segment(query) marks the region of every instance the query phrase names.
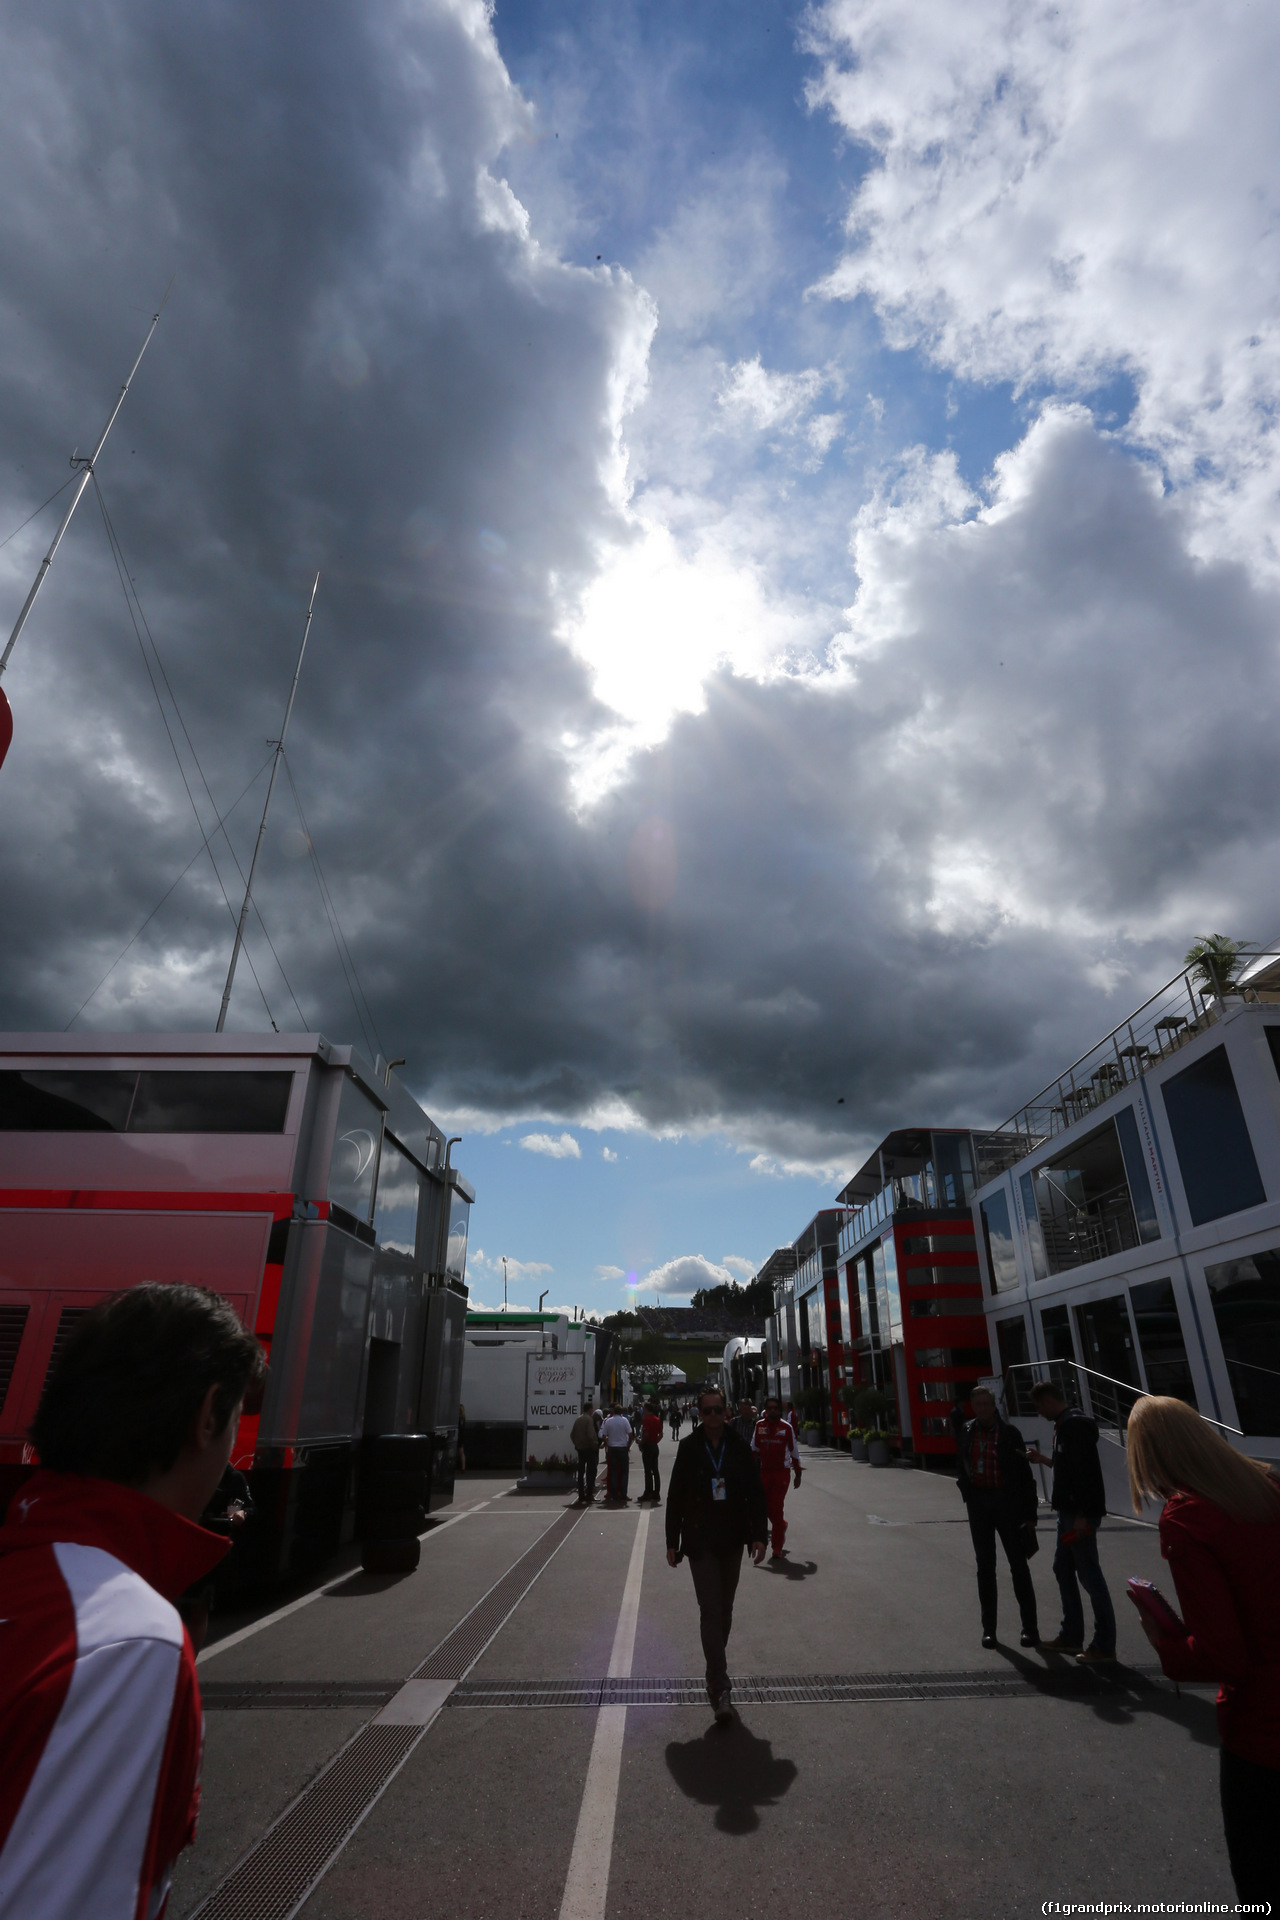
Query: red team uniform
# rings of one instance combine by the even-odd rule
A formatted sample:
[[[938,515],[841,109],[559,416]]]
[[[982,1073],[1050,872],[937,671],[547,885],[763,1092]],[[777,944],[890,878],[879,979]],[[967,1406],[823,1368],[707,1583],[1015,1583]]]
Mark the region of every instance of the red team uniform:
[[[752,1447],[759,1461],[771,1530],[771,1547],[775,1556],[783,1552],[786,1533],[784,1503],[793,1468],[798,1474],[801,1465],[793,1429],[786,1419],[780,1418],[772,1428],[762,1416],[755,1426]]]

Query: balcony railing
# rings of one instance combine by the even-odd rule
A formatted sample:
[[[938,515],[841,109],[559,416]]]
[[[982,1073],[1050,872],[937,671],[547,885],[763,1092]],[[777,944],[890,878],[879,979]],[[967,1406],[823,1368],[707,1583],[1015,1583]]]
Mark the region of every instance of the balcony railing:
[[[1038,1411],[1031,1397],[1034,1386],[1042,1382],[1052,1382],[1062,1393],[1068,1404],[1080,1407],[1098,1423],[1100,1436],[1122,1447],[1126,1444],[1127,1423],[1133,1408],[1147,1391],[1065,1359],[1048,1361],[1011,1363],[1002,1374],[1002,1399],[1009,1418],[1035,1418]],[[1243,1437],[1242,1429],[1200,1416],[1221,1433]]]
[[[1022,1154],[1028,1153],[1043,1140],[1062,1131],[1218,1021],[1224,1009],[1238,1002],[1280,999],[1275,988],[1259,990],[1247,978],[1216,996],[1199,985],[1196,968],[1178,974],[1130,1016],[1004,1123],[1003,1129],[1023,1136]],[[1249,955],[1250,964],[1280,958],[1280,954],[1269,952]]]

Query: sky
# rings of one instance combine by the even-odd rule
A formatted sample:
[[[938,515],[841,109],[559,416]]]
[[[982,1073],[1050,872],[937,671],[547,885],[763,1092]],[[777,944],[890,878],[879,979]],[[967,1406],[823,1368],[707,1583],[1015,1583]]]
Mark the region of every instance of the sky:
[[[206,8],[50,0],[0,29],[0,595],[16,616],[58,509],[32,515],[92,440],[167,288],[155,340],[5,679],[16,735],[0,777],[0,1023],[12,1030],[210,1028],[312,578],[322,581],[229,1025],[314,1029],[386,1055],[453,1133],[473,1183],[472,1293],[494,1305],[506,1254],[512,1298],[607,1308],[749,1273],[802,1226],[894,1125],[995,1125],[1176,971],[1188,942],[1212,930],[1276,945],[1278,167],[1272,92],[1280,18],[1251,2],[819,0],[807,8],[650,0],[378,0]]]

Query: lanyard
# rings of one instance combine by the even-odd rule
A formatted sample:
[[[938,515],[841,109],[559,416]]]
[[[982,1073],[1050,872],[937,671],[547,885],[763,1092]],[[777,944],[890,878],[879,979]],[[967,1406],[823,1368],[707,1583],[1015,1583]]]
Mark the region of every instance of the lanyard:
[[[721,1465],[724,1457],[725,1445],[723,1440],[718,1457],[712,1454],[710,1445],[704,1441],[705,1447],[713,1468],[713,1472],[717,1477],[721,1477]]]

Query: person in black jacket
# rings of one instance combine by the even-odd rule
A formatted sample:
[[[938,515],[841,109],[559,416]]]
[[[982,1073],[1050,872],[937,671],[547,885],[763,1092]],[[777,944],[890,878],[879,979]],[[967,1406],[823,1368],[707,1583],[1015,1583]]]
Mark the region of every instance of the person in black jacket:
[[[1036,1595],[1028,1564],[1029,1553],[1036,1551],[1037,1490],[1021,1432],[1000,1416],[994,1394],[985,1387],[975,1387],[970,1398],[974,1417],[966,1423],[959,1402],[952,1413],[952,1427],[956,1436],[959,1489],[965,1501],[976,1560],[984,1648],[997,1646],[997,1537],[1004,1549],[1022,1619],[1021,1646],[1039,1645]]]
[[[1116,1624],[1112,1601],[1097,1555],[1097,1530],[1107,1506],[1098,1448],[1098,1427],[1078,1408],[1069,1406],[1059,1387],[1046,1380],[1031,1390],[1039,1414],[1055,1423],[1053,1454],[1047,1458],[1037,1449],[1030,1450],[1029,1458],[1053,1468],[1052,1504],[1058,1515],[1058,1545],[1052,1567],[1062,1596],[1063,1616],[1058,1637],[1042,1644],[1054,1651],[1075,1653],[1083,1664],[1115,1664]],[[1094,1620],[1094,1637],[1088,1649],[1083,1648],[1084,1618],[1080,1587],[1089,1592]]]
[[[688,1558],[700,1610],[700,1625],[709,1700],[717,1721],[725,1725],[734,1719],[726,1653],[744,1546],[748,1546],[757,1566],[764,1558],[767,1536],[767,1510],[758,1464],[750,1447],[727,1425],[725,1396],[717,1389],[706,1389],[699,1397],[700,1422],[679,1446],[669,1481],[666,1514],[667,1563],[674,1568],[682,1557]]]

